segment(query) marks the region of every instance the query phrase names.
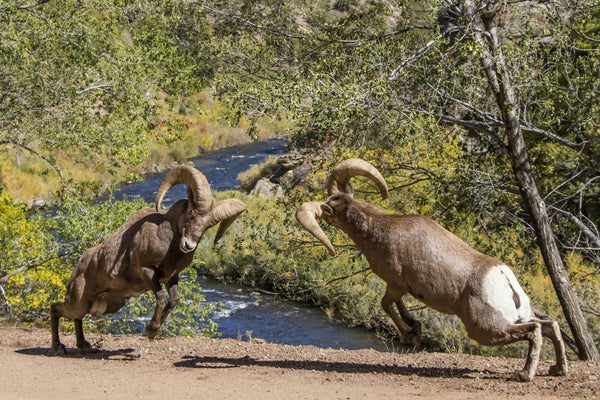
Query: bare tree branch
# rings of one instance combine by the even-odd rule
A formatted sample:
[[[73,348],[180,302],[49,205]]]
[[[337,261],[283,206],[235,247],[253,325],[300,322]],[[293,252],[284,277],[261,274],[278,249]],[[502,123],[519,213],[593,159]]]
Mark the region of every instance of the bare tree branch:
[[[582,305],[582,311],[594,316],[599,317],[600,317],[600,311],[588,306]]]
[[[406,67],[423,56],[426,52],[438,42],[452,33],[458,32],[462,27],[452,27],[447,29],[431,40],[419,49],[414,52],[411,56],[407,58],[397,67],[389,74],[389,80],[392,81],[397,80],[399,76],[401,71]]]
[[[481,132],[487,135],[499,145],[506,154],[507,150],[506,146],[502,139],[497,135],[495,131],[489,128],[494,127],[503,128],[503,123],[499,121],[492,122],[488,123],[471,120],[465,120],[450,116],[446,115],[440,117],[440,121],[447,123],[459,125],[464,127],[470,129]]]
[[[593,232],[583,221],[573,214],[565,210],[561,209],[549,204],[548,207],[564,215],[572,222],[579,227],[584,234],[593,242],[595,246],[600,248],[600,237]]]
[[[78,94],[82,94],[88,91],[97,90],[103,90],[111,87],[111,85],[109,84],[99,84],[97,85],[91,86],[87,88],[82,89],[76,92]]]
[[[593,152],[589,145],[589,142],[577,143],[573,142],[554,133],[535,127],[528,125],[520,124],[522,132],[533,133],[551,140],[577,151],[587,156],[598,166],[600,166],[600,154]],[[503,143],[500,139],[490,127],[504,128],[504,122],[497,120],[490,120],[490,122],[482,122],[474,120],[466,120],[448,115],[444,115],[439,118],[443,122],[455,124],[487,134],[491,137],[498,143]],[[467,107],[470,111],[474,111],[472,107],[465,103],[458,100],[456,102],[461,105]],[[478,110],[478,114],[482,116],[486,114]],[[451,97],[445,96],[446,97],[452,99]]]
[[[576,143],[569,140],[551,132],[538,128],[527,125],[521,125],[521,130],[524,132],[528,132],[543,136],[547,138],[555,141],[566,146],[583,154],[587,156],[598,166],[600,166],[600,154],[594,152],[590,149],[589,142]]]

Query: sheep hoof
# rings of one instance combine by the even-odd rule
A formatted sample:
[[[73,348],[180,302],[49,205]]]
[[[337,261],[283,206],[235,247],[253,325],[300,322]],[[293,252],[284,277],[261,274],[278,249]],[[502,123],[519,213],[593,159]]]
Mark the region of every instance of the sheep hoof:
[[[52,352],[53,354],[58,356],[60,355],[64,355],[67,353],[66,348],[62,343],[57,344],[59,345],[53,345]]]
[[[567,374],[567,369],[566,365],[564,366],[560,366],[562,365],[555,364],[549,368],[549,370],[548,374],[551,376],[566,376]]]
[[[420,335],[411,335],[409,338],[410,343],[416,348],[419,350],[422,349],[422,339]]]
[[[529,376],[529,372],[528,371],[520,370],[522,371],[517,371],[512,375],[511,380],[519,382],[530,382],[533,378]]]
[[[85,341],[81,342],[83,343],[78,343],[77,346],[81,353],[89,353],[94,351],[94,350],[89,342]]]

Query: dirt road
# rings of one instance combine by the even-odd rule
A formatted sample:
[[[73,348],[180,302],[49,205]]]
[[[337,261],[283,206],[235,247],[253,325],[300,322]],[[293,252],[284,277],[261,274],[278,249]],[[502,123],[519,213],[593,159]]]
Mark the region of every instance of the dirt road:
[[[600,363],[572,362],[570,375],[564,378],[548,377],[547,372],[550,362],[540,362],[539,374],[532,383],[525,384],[507,381],[513,370],[522,367],[523,360],[434,353],[398,354],[364,350],[353,351],[317,348],[312,346],[295,346],[242,342],[230,339],[184,338],[160,338],[152,342],[140,335],[89,335],[88,340],[101,350],[94,353],[82,354],[74,348],[74,335],[63,334],[63,342],[70,351],[66,356],[50,356],[50,332],[46,330],[2,327],[0,331],[0,400],[138,399],[396,399],[416,398],[425,399],[509,399],[600,398]]]

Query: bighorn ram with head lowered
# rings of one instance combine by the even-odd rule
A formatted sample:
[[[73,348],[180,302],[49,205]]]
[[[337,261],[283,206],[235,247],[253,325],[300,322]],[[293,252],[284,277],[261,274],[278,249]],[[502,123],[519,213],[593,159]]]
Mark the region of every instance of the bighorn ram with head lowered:
[[[109,236],[99,245],[87,250],[80,259],[69,280],[65,302],[51,304],[52,349],[58,353],[65,353],[65,348],[59,340],[59,317],[74,318],[77,347],[84,350],[89,349],[91,345],[85,340],[82,328],[82,319],[86,314],[97,315],[117,312],[125,303],[126,299],[152,290],[156,297],[156,310],[146,329],[147,338],[153,339],[172,309],[178,302],[178,277],[180,272],[191,263],[198,243],[207,229],[221,222],[214,243],[218,242],[227,228],[245,209],[244,203],[234,198],[218,201],[213,198],[209,184],[202,172],[188,166],[180,166],[170,170],[160,184],[156,197],[156,209],[145,208],[135,213],[115,232]],[[164,196],[171,187],[181,183],[186,184],[188,198],[179,200],[168,210],[160,210],[160,204]]]
[[[403,303],[402,297],[408,293],[439,312],[457,315],[462,321],[470,337],[484,345],[500,345],[525,340],[529,341],[529,351],[524,369],[513,374],[515,380],[530,381],[536,373],[543,335],[553,342],[557,363],[550,368],[550,375],[567,375],[567,365],[564,346],[558,324],[554,321],[537,319],[530,305],[530,301],[510,269],[497,259],[480,253],[429,218],[417,215],[391,215],[368,203],[354,199],[350,179],[357,175],[366,176],[376,184],[383,198],[387,198],[387,184],[377,169],[361,159],[344,160],[334,168],[327,183],[329,197],[326,202],[306,202],[298,210],[296,216],[301,225],[323,243],[331,255],[335,255],[334,248],[317,222],[321,219],[345,232],[355,243],[366,257],[372,270],[388,284],[381,305],[393,321],[404,338],[419,348],[421,344],[421,324],[413,318]],[[400,315],[392,308],[395,302]]]

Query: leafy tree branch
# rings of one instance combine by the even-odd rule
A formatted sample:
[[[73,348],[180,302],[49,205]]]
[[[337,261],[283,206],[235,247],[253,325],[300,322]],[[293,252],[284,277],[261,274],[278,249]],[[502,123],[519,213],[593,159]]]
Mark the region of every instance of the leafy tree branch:
[[[70,249],[68,250],[62,250],[58,252],[56,256],[50,257],[39,257],[21,264],[3,267],[3,269],[12,271],[0,277],[0,284],[8,282],[9,279],[14,276],[23,273],[47,263],[50,261],[58,259],[74,254],[75,250]]]

